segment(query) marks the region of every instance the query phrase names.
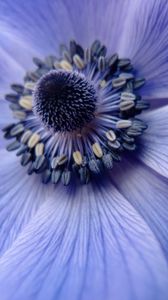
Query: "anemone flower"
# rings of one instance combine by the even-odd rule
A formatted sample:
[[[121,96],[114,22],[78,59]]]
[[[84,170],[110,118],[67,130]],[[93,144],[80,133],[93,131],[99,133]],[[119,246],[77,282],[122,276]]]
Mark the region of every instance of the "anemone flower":
[[[0,0],[0,61],[1,70],[0,75],[1,103],[0,174],[1,178],[0,195],[0,282],[1,300],[75,300],[79,299],[88,300],[163,300],[168,298],[168,209],[167,188],[168,166],[168,16],[168,0],[106,0],[102,1],[52,0],[23,1],[19,0]]]

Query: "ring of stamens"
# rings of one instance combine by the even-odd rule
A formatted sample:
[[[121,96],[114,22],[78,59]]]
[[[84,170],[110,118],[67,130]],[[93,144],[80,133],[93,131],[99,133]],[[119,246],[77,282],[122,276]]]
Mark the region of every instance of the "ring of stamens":
[[[109,57],[106,54],[107,48],[98,41],[94,42],[91,47],[85,50],[79,45],[75,41],[71,41],[69,48],[63,45],[61,47],[61,56],[59,60],[54,56],[49,56],[43,61],[34,57],[34,62],[36,66],[36,70],[32,72],[27,72],[24,81],[24,85],[12,84],[13,93],[6,95],[6,100],[10,102],[10,107],[15,118],[20,120],[16,123],[10,124],[3,129],[5,139],[14,139],[7,147],[8,151],[16,150],[16,155],[21,157],[20,160],[23,166],[28,166],[27,170],[28,174],[37,173],[42,174],[42,182],[47,183],[50,181],[55,184],[61,180],[64,185],[69,185],[73,173],[77,175],[81,183],[88,183],[91,178],[106,169],[112,169],[114,161],[119,161],[124,150],[128,151],[132,151],[136,149],[136,140],[148,126],[136,116],[149,107],[149,104],[140,97],[138,91],[145,82],[144,78],[136,78],[134,70],[130,60],[125,58],[121,60],[116,53]],[[82,94],[82,99],[85,113],[80,115],[81,110],[73,106],[78,113],[74,119],[68,119],[64,118],[64,123],[54,110],[52,119],[52,108],[50,111],[44,89],[41,95],[38,87],[44,88],[45,84],[47,78],[56,73],[74,77],[81,79],[85,82],[85,90],[86,94]],[[40,106],[42,102],[38,102],[39,93],[45,101],[45,106]],[[72,108],[72,101],[68,109],[66,116],[70,116],[69,112]],[[71,95],[64,90],[68,100]],[[50,118],[44,118],[49,111]],[[57,94],[56,100],[60,100],[58,92]],[[58,109],[57,102],[55,107]]]

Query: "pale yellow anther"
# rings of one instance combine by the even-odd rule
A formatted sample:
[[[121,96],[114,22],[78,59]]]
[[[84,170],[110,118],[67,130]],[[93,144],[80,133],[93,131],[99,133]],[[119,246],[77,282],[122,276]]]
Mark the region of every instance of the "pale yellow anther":
[[[116,128],[121,129],[129,128],[132,124],[132,121],[130,120],[119,120],[116,124]]]
[[[19,111],[14,111],[13,114],[14,118],[16,118],[20,120],[24,120],[26,117],[26,113],[22,111],[18,110]]]
[[[24,86],[26,88],[24,89],[32,90],[32,92],[35,88],[35,83],[30,81],[31,82],[26,82]]]
[[[121,101],[130,101],[128,100],[133,101],[136,99],[136,95],[132,93],[128,92],[124,92],[122,93],[121,94]]]
[[[110,130],[105,133],[108,140],[112,142],[116,140],[116,135],[114,131],[112,130]]]
[[[20,106],[26,109],[27,110],[32,110],[32,96],[24,96],[20,98],[19,102]]]
[[[72,66],[68,61],[64,60],[62,60],[59,64],[61,68],[67,71],[72,71]]]
[[[28,131],[25,131],[21,138],[21,143],[25,143],[23,144],[27,143],[27,142],[30,137],[32,133],[30,130],[26,130]]]
[[[28,142],[28,144],[29,148],[33,148],[40,140],[40,135],[36,133],[33,133],[33,134],[30,138]]]
[[[61,68],[60,67],[60,62],[56,60],[53,65],[54,65],[55,69]]]
[[[126,101],[122,101],[120,104],[120,109],[121,111],[125,111],[130,109],[135,106],[135,105],[134,101],[130,100]]]
[[[103,88],[105,87],[107,83],[105,82],[107,81],[103,80],[100,82],[100,87]]]
[[[81,165],[83,160],[82,157],[81,153],[79,152],[81,151],[76,151],[74,152],[73,153],[73,158],[75,162],[77,165]]]
[[[35,152],[36,156],[40,156],[43,155],[44,149],[44,144],[42,143],[38,143],[35,148]]]
[[[83,69],[85,65],[83,60],[82,59],[79,55],[75,54],[73,57],[73,61],[75,65],[76,65],[78,69]]]
[[[92,147],[94,154],[99,158],[101,158],[103,156],[103,152],[100,145],[99,146],[99,142],[98,144],[97,142],[93,144]]]
[[[62,165],[67,162],[67,156],[65,155],[60,155],[62,156],[58,157],[58,165]]]

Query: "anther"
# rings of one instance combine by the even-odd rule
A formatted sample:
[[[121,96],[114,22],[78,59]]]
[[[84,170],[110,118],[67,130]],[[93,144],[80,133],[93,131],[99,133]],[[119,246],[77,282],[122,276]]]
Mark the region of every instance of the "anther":
[[[61,177],[61,170],[53,170],[52,173],[51,178],[51,182],[54,184],[58,183]]]
[[[98,62],[98,68],[100,72],[103,72],[104,71],[106,66],[105,63],[105,58],[102,56],[100,56]]]
[[[28,110],[32,110],[32,96],[23,96],[25,97],[21,97],[19,101],[20,106]]]
[[[27,81],[24,86],[25,88],[25,89],[33,91],[35,87],[35,83],[30,81],[31,82]]]
[[[73,58],[73,61],[77,68],[79,69],[83,69],[85,65],[83,60],[81,59],[79,55],[75,54]]]
[[[15,141],[11,143],[5,148],[9,151],[12,151],[17,150],[20,146],[20,145],[19,141]]]
[[[30,138],[28,142],[28,144],[29,148],[33,148],[40,140],[40,135],[36,133],[34,133]]]
[[[19,119],[21,121],[23,121],[26,117],[26,113],[24,111],[20,111],[18,110],[17,112],[17,110],[13,112],[13,117]]]
[[[83,160],[82,157],[81,153],[79,152],[81,151],[76,151],[74,152],[73,153],[73,158],[75,162],[77,165],[81,165]]]
[[[23,93],[24,89],[25,88],[21,85],[19,84],[13,84],[11,85],[12,91],[13,89],[16,93],[21,94]]]
[[[103,156],[103,152],[99,143],[98,144],[97,142],[93,144],[92,147],[94,153],[96,157],[101,158]]]
[[[145,83],[145,79],[143,78],[137,78],[136,80],[135,78],[134,85],[134,89],[138,89],[142,87]]]
[[[38,156],[43,155],[44,149],[44,144],[42,143],[38,143],[35,148],[35,152],[36,156]]]
[[[126,83],[126,79],[124,78],[119,78],[121,77],[114,79],[112,80],[112,84],[113,88],[119,88],[123,87]]]
[[[111,154],[109,152],[108,154],[104,154],[102,158],[102,161],[104,165],[107,169],[112,169],[113,167],[113,159]]]
[[[10,134],[12,136],[16,136],[20,134],[24,131],[24,126],[22,124],[18,124],[16,125],[11,129]]]
[[[63,185],[67,186],[70,182],[71,176],[71,172],[68,170],[64,171],[63,172],[61,178],[62,184],[63,182]]]
[[[106,136],[108,140],[112,142],[116,140],[116,135],[114,131],[110,130],[106,132]]]
[[[132,124],[132,121],[130,120],[119,120],[116,124],[116,128],[121,129],[129,128]]]
[[[32,131],[28,130],[26,130],[23,134],[21,138],[21,143],[26,144],[32,134]]]
[[[21,165],[24,166],[25,166],[30,162],[31,158],[31,154],[28,152],[27,152],[23,154],[21,158]]]
[[[120,103],[120,110],[122,111],[126,111],[132,108],[132,106],[133,108],[135,104],[134,101],[130,100],[126,100],[128,101],[124,101]]]
[[[133,93],[128,92],[124,92],[122,93],[121,94],[121,101],[130,101],[128,100],[133,101],[137,98],[136,97]]]
[[[66,155],[60,155],[62,156],[58,157],[57,164],[58,162],[58,166],[64,165],[67,161],[68,159]]]
[[[64,60],[62,60],[59,64],[61,68],[67,71],[72,71],[72,66],[68,61]]]

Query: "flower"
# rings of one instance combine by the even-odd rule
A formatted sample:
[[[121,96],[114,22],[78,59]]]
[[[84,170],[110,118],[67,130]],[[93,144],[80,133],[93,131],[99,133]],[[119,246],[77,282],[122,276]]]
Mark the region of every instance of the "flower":
[[[15,115],[21,118],[18,125],[12,125],[4,130],[6,139],[0,138],[1,155],[0,218],[0,253],[0,286],[2,300],[54,299],[105,299],[109,300],[166,299],[168,294],[168,273],[167,260],[168,256],[167,211],[168,143],[167,136],[168,124],[167,117],[168,59],[167,55],[168,7],[167,0],[135,0],[105,0],[99,3],[94,0],[90,1],[64,0],[40,1],[2,0],[0,4],[1,26],[0,40],[1,70],[1,98],[5,94]],[[4,149],[11,136],[23,144],[23,131],[34,131],[28,138],[28,150],[22,146],[22,165],[29,163],[26,167],[21,166],[15,152],[8,152]],[[102,44],[107,46],[107,57],[105,48],[101,49],[101,55],[92,52],[92,61],[83,59],[83,49],[90,49],[95,40],[100,40],[99,51]],[[1,101],[1,127],[18,122],[13,120],[6,101]],[[36,156],[42,157],[44,148],[47,161],[44,170],[45,176],[41,179],[38,169],[28,169],[36,161]],[[118,163],[114,162],[113,169],[94,175],[100,167],[99,162],[107,163],[119,158],[121,153],[123,159]],[[49,183],[51,173],[45,174],[58,168],[61,172],[62,183],[54,184]],[[59,45],[69,45],[71,39],[76,40],[74,53],[68,62],[69,50],[62,46],[63,52],[59,53]],[[69,151],[67,155],[55,160],[50,159],[53,145],[57,146],[56,151],[63,155],[65,150]],[[22,83],[24,77],[25,86],[12,84],[17,96],[13,97],[7,86],[11,83]],[[110,73],[109,56],[117,61],[116,70]],[[63,168],[66,159],[71,172],[73,168],[72,158],[75,163],[75,170],[70,179],[69,169]],[[139,78],[145,78],[145,84],[138,92],[134,89],[138,82],[143,83]],[[111,142],[120,146],[111,151],[114,144],[105,143],[104,132]],[[32,73],[26,71],[33,70],[32,57],[37,57],[34,61],[38,68]],[[82,136],[82,142],[76,150],[77,134]],[[151,108],[137,116],[138,112],[148,107],[146,100],[150,103]],[[132,144],[131,151],[120,153],[119,149],[127,148]],[[137,148],[134,147],[134,141],[127,139],[144,133],[135,139]],[[123,97],[126,97],[126,109],[123,113]],[[87,185],[88,178],[86,169],[91,173],[90,181]],[[33,94],[33,112],[29,101]],[[42,73],[38,78],[34,78],[41,69]],[[110,155],[107,160],[103,160],[105,154]],[[53,141],[55,134],[59,139]],[[43,141],[40,145],[39,134]],[[93,139],[99,137],[99,143]],[[44,64],[44,56],[48,57]],[[71,133],[75,130],[75,138]],[[85,155],[87,160],[83,166]],[[12,146],[7,146],[10,151]]]

